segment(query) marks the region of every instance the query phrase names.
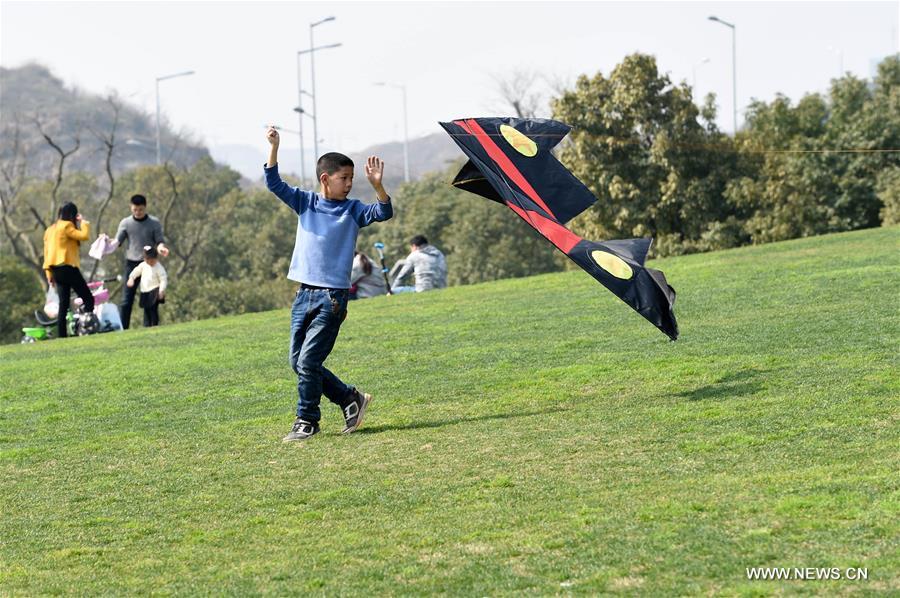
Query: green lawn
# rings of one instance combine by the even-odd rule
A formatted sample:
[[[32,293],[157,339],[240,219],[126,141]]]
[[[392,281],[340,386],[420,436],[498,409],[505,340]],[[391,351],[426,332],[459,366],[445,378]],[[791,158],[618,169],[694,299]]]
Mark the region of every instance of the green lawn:
[[[470,596],[623,593],[646,595],[888,594],[900,591],[900,380],[900,229],[893,227],[657,261],[679,294],[676,309],[683,338],[674,344],[581,271],[356,302],[327,364],[342,377],[376,396],[363,429],[342,437],[340,410],[325,402],[321,434],[303,444],[282,444],[294,416],[295,380],[287,365],[288,310],[0,349],[0,595],[95,594],[449,594]],[[866,567],[868,581],[748,581],[746,567]]]

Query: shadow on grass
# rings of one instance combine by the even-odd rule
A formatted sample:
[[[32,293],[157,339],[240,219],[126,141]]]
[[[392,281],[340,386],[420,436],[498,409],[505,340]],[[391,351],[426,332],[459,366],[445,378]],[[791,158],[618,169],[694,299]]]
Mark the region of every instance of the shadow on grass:
[[[363,427],[355,433],[359,434],[371,434],[397,430],[407,430],[437,428],[461,423],[482,421],[500,419],[511,419],[527,417],[539,415],[546,415],[569,411],[570,407],[560,407],[560,408],[520,413],[508,414],[499,414],[470,417],[451,418],[442,420],[416,422],[405,424],[387,424],[368,427]]]
[[[764,385],[760,377],[773,371],[769,369],[760,369],[750,368],[726,374],[713,383],[692,390],[679,393],[676,396],[693,401],[737,398],[749,396],[763,389]]]

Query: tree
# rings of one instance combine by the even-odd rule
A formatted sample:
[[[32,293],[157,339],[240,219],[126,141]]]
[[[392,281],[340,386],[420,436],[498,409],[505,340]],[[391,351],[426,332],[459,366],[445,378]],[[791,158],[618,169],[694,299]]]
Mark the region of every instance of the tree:
[[[534,70],[524,68],[493,76],[497,86],[498,99],[504,111],[507,107],[512,108],[515,116],[519,118],[533,118],[538,117],[540,112],[546,111],[547,99],[545,94],[540,88],[542,77]]]
[[[662,254],[711,249],[738,244],[741,239],[722,231],[734,227],[734,208],[721,199],[726,183],[737,171],[738,165],[731,141],[717,130],[714,124],[715,108],[709,101],[704,109],[705,126],[699,122],[700,111],[695,105],[688,84],[673,85],[667,76],[659,74],[654,56],[633,53],[614,69],[608,79],[598,72],[594,77],[580,76],[574,87],[553,102],[554,117],[572,126],[571,141],[560,151],[560,159],[598,198],[597,203],[573,222],[573,226],[589,238],[602,239],[647,236],[655,237],[655,251]]]
[[[879,176],[876,183],[877,196],[883,205],[880,211],[880,216],[883,225],[887,226],[900,224],[900,167],[895,167],[884,170]]]
[[[743,228],[754,244],[875,226],[891,214],[891,171],[900,165],[900,155],[894,150],[900,146],[900,59],[895,55],[883,61],[873,85],[849,75],[833,81],[827,98],[815,94],[804,96],[794,107],[785,96],[779,96],[770,104],[753,101],[748,110],[746,127],[739,137],[739,146],[748,174],[729,183],[726,196],[732,204],[741,206],[747,214]]]
[[[35,307],[35,297],[41,297],[41,286],[30,271],[21,262],[10,256],[0,256],[0,318],[0,343],[7,343],[18,342],[22,336],[21,327],[36,325],[31,312]]]
[[[43,260],[42,236],[45,229],[56,220],[56,212],[60,204],[59,192],[63,182],[66,160],[79,149],[80,141],[76,134],[67,144],[60,140],[60,136],[48,131],[40,116],[31,116],[27,121],[29,126],[35,127],[44,141],[57,154],[57,162],[53,178],[43,185],[36,184],[29,176],[30,157],[35,149],[25,141],[26,118],[16,117],[3,133],[3,138],[11,138],[12,142],[0,162],[0,172],[2,179],[0,186],[0,222],[13,253],[20,262],[32,271],[45,287],[47,283],[44,279],[42,264]],[[38,188],[41,192],[35,193]]]

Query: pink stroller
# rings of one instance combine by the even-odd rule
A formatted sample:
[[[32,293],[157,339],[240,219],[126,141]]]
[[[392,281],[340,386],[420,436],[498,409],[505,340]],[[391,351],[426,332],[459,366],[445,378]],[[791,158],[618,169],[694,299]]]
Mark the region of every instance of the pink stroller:
[[[96,333],[123,330],[117,306],[109,302],[109,292],[105,285],[106,280],[87,283],[96,303],[93,312],[86,312],[83,307],[83,301],[77,297],[73,302],[74,308],[67,318],[68,334],[82,336]],[[47,340],[55,337],[58,313],[58,299],[54,292],[48,292],[48,297],[43,309],[33,312],[39,327],[27,327],[22,329],[24,334],[22,343],[31,343],[41,340]]]

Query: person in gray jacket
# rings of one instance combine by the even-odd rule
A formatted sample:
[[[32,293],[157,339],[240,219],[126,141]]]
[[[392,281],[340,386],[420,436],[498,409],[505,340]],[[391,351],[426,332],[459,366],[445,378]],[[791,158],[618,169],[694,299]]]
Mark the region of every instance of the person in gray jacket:
[[[143,262],[143,250],[145,246],[155,247],[160,255],[164,257],[168,256],[169,250],[164,243],[162,223],[156,218],[147,214],[147,199],[142,195],[136,194],[131,197],[130,202],[131,216],[125,218],[120,222],[115,239],[116,244],[120,245],[127,239],[128,245],[125,255],[123,275],[123,280],[127,280],[134,269]],[[138,283],[134,287],[123,287],[123,297],[120,309],[123,329],[129,329],[130,319]]]
[[[426,238],[422,234],[411,238],[410,245],[411,254],[404,260],[404,264],[392,282],[392,289],[399,290],[404,277],[413,272],[415,277],[415,291],[420,292],[447,287],[447,267],[445,257],[441,251],[429,244]]]

